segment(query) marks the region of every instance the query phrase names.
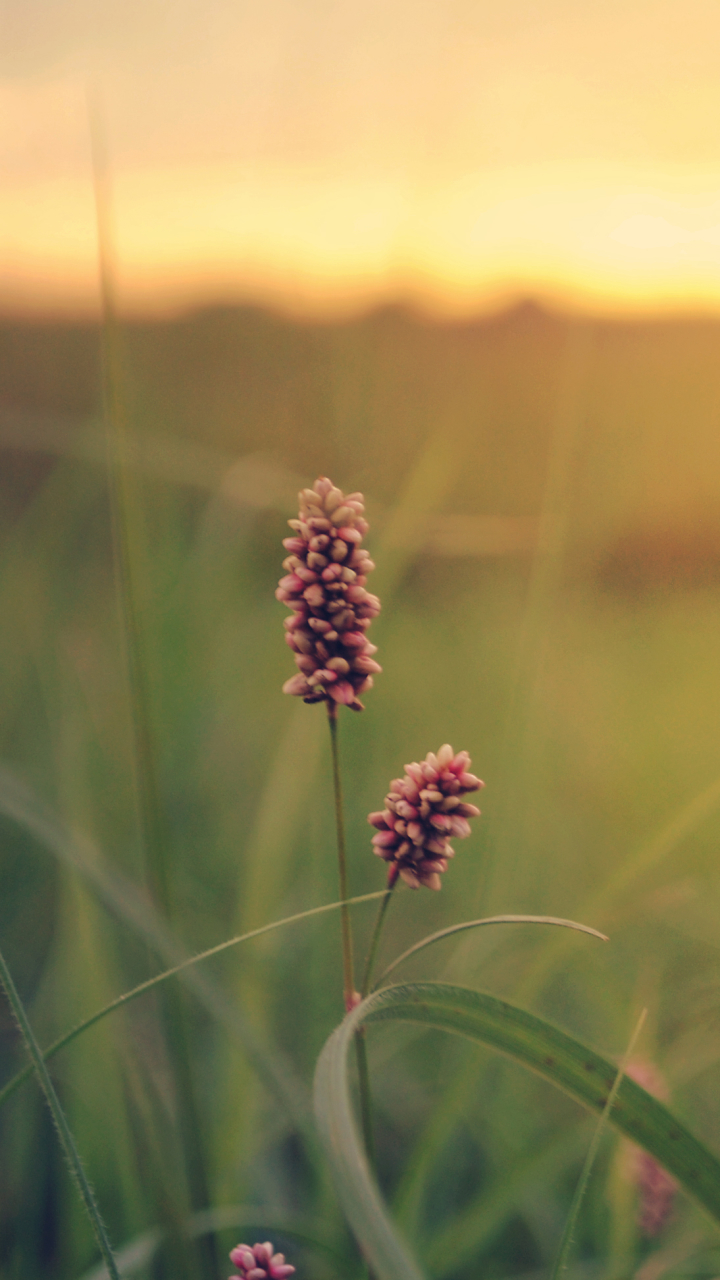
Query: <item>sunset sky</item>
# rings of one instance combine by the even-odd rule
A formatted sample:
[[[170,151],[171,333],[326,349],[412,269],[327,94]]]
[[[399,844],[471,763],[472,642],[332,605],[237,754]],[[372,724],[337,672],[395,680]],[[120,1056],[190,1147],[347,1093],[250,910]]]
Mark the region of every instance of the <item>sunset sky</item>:
[[[0,18],[0,280],[3,310],[70,311],[97,307],[97,261],[87,108],[87,84],[98,86],[111,162],[118,288],[125,309],[163,311],[200,301],[255,299],[300,312],[338,313],[395,298],[448,314],[460,314],[525,296],[604,311],[720,310],[720,7],[715,0],[610,0],[602,6],[554,0],[231,0],[2,0]]]

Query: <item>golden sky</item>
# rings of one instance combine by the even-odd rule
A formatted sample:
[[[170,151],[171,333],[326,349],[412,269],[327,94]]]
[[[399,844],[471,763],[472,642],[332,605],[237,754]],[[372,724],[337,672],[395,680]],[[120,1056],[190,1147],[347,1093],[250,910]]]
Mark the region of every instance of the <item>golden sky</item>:
[[[3,0],[0,23],[0,309],[89,310],[97,306],[97,260],[86,97],[88,82],[99,86],[111,163],[118,286],[124,308],[162,310],[201,301],[259,299],[298,311],[338,312],[398,298],[444,313],[460,314],[522,296],[588,305],[595,310],[720,310],[720,6],[717,0],[606,0],[603,6],[571,0],[251,0]]]

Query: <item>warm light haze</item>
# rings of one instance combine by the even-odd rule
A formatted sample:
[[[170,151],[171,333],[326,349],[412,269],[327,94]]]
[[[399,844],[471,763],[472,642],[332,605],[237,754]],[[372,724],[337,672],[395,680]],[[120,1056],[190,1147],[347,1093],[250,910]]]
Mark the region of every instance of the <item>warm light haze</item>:
[[[708,0],[637,0],[597,7],[566,0],[511,0],[500,6],[474,0],[267,0],[261,5],[229,0],[92,4],[83,0],[5,0],[0,78],[0,276],[3,312],[73,313],[97,310],[97,250],[87,103],[88,85],[99,93],[112,172],[114,239],[119,299],[124,310],[160,312],[213,301],[259,300],[297,313],[338,314],[398,299],[443,314],[463,314],[525,296],[607,312],[716,311],[720,308],[720,10]]]

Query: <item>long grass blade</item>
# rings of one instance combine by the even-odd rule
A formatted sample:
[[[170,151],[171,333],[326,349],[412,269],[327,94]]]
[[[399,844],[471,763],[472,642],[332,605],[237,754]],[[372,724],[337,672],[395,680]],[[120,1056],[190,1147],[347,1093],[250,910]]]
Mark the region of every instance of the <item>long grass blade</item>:
[[[119,1275],[108,1235],[82,1163],[76,1144],[48,1071],[25,1010],[4,957],[0,951],[0,978],[19,1028],[21,1035],[49,1107],[68,1166],[90,1221],[111,1280],[119,1280]]]
[[[617,1066],[542,1018],[489,994],[441,983],[414,983],[387,988],[368,997],[333,1032],[319,1057],[315,1081],[315,1109],[321,1136],[334,1170],[337,1190],[347,1218],[366,1257],[381,1280],[416,1280],[423,1274],[390,1219],[367,1162],[353,1112],[349,1076],[350,1045],[358,1028],[378,1021],[400,1020],[448,1031],[492,1047],[544,1077],[597,1115],[604,1112],[618,1075]],[[720,1161],[664,1106],[633,1081],[623,1075],[608,1122],[655,1157],[716,1222],[720,1221]]]
[[[388,965],[375,985],[376,987],[396,968],[412,956],[436,942],[460,932],[483,926],[497,924],[534,924],[558,926],[588,934],[606,942],[607,936],[591,927],[566,919],[547,916],[519,915],[501,915],[455,924],[426,937],[408,949]]]

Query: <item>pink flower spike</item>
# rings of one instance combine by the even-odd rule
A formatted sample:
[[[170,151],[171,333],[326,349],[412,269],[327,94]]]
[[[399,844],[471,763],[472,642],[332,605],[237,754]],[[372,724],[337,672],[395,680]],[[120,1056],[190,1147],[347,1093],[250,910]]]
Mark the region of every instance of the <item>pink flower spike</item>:
[[[347,496],[326,477],[319,477],[312,488],[303,489],[299,495],[299,519],[289,521],[293,536],[284,540],[285,549],[291,553],[283,563],[288,572],[281,580],[275,596],[301,617],[287,626],[290,647],[316,660],[311,670],[329,672],[334,670],[345,677],[342,681],[334,676],[313,680],[311,689],[296,680],[284,684],[283,691],[311,703],[325,701],[331,708],[342,704],[355,711],[364,709],[358,695],[372,688],[372,676],[382,670],[372,657],[376,647],[369,644],[364,632],[380,610],[379,600],[365,590],[366,576],[374,567],[361,542],[368,529],[362,494]]]
[[[455,854],[447,836],[462,838],[470,834],[468,818],[480,814],[475,806],[459,802],[460,795],[484,785],[467,771],[471,759],[465,751],[454,757],[450,744],[445,744],[436,755],[430,752],[422,763],[413,762],[405,766],[405,776],[390,783],[385,810],[368,815],[368,822],[379,830],[371,839],[375,854],[390,864],[388,879],[389,885],[399,875],[412,889],[424,885],[434,891],[441,888],[441,875],[447,868],[447,860]]]

